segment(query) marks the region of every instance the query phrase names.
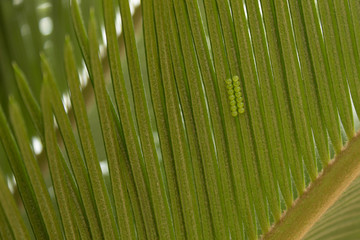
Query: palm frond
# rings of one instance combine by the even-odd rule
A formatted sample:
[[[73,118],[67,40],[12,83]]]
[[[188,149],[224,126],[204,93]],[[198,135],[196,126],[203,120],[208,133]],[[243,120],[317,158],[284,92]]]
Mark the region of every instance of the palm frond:
[[[0,196],[0,237],[10,239],[196,239],[303,239],[322,239],[333,232],[328,228],[344,218],[344,224],[336,224],[336,229],[350,229],[352,215],[348,212],[358,208],[352,190],[330,208],[360,173],[360,136],[353,121],[360,115],[360,57],[360,21],[355,17],[360,5],[356,1],[236,0],[144,0],[141,4],[143,27],[139,38],[135,33],[131,2],[106,0],[85,4],[72,0],[66,8],[59,3],[59,12],[51,11],[56,31],[51,37],[54,47],[30,59],[21,59],[14,46],[25,47],[18,28],[13,34],[6,23],[16,18],[5,15],[1,18],[1,31],[7,34],[1,39],[0,46],[12,46],[2,55],[1,76],[9,83],[14,78],[22,102],[10,98],[8,107],[3,99],[0,111],[0,139],[15,178],[25,212],[23,218],[2,177],[0,187],[4,194]],[[83,61],[92,86],[86,90],[94,93],[94,115],[99,124],[100,137],[95,135],[78,70]],[[45,160],[51,176],[49,180],[38,163],[30,142],[34,131],[45,145]],[[67,78],[72,111],[62,101],[62,92],[66,85],[62,78]],[[120,13],[122,34],[118,37],[116,17]],[[33,37],[39,45],[43,40],[35,30]],[[104,149],[106,160],[100,162],[99,149]],[[42,73],[42,85],[31,79]],[[342,205],[346,209],[343,217],[336,213]],[[107,163],[109,173],[102,172],[102,163]],[[6,3],[0,3],[0,11],[11,7]],[[12,58],[20,64],[12,63],[14,74],[9,70]],[[53,186],[55,195],[48,191],[47,185]],[[96,6],[97,11],[89,11],[90,5]],[[121,54],[119,37],[125,51]],[[14,87],[10,83],[3,94]],[[37,44],[31,51],[41,51]],[[354,228],[352,236],[359,234]],[[101,52],[106,46],[107,54]],[[64,32],[70,32],[65,39]],[[30,225],[25,226],[28,217]]]

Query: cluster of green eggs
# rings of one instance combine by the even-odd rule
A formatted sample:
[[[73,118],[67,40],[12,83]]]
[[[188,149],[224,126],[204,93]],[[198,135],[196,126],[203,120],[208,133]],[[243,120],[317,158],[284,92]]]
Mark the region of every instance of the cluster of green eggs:
[[[231,80],[230,78],[225,80],[227,86],[230,104],[230,108],[232,116],[236,117],[239,114],[244,113],[244,106],[243,99],[241,91],[240,83],[239,78],[238,76],[233,76],[233,77]]]

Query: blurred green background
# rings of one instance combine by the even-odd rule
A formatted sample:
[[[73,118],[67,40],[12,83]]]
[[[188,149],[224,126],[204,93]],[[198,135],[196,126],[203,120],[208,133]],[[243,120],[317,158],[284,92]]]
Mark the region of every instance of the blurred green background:
[[[64,73],[63,50],[65,35],[70,35],[73,43],[84,94],[89,107],[89,116],[96,140],[102,141],[102,137],[100,133],[99,124],[91,87],[88,83],[88,77],[80,50],[77,46],[77,40],[73,28],[71,19],[70,4],[70,0],[0,0],[0,103],[6,114],[8,114],[8,98],[10,95],[14,96],[22,106],[24,116],[28,126],[29,135],[33,137],[33,145],[35,152],[41,152],[41,144],[35,134],[34,128],[19,96],[11,63],[16,62],[25,73],[31,89],[37,99],[39,100],[42,78],[40,62],[40,53],[44,52],[47,57],[54,72],[58,87],[63,94],[63,99],[64,105],[70,109],[71,104],[67,90],[68,89]],[[107,62],[105,57],[106,53],[106,43],[105,30],[103,26],[103,17],[102,4],[100,0],[84,0],[78,1],[81,8],[83,19],[86,24],[89,16],[89,8],[94,7],[99,26],[98,31],[100,47],[100,55],[103,56],[104,72],[108,74]],[[140,34],[141,26],[140,0],[130,1],[134,18],[134,23]],[[12,175],[5,155],[0,145],[0,171],[7,176]],[[117,30],[121,51],[123,53],[123,41],[121,35],[121,20],[118,8],[116,18],[117,24]],[[141,59],[145,59],[142,35],[137,33]],[[128,78],[126,60],[124,54],[122,54],[123,69],[125,77],[128,83]],[[97,146],[101,146],[99,150],[100,159],[106,158],[102,144],[97,144]],[[143,67],[143,74],[146,79],[146,68]]]

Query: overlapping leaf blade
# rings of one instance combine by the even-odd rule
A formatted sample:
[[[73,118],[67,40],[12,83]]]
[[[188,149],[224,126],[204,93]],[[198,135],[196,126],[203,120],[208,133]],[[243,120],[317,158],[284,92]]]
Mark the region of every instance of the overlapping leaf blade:
[[[264,0],[259,1],[183,0],[160,1],[144,0],[142,4],[144,49],[139,48],[131,15],[131,4],[126,0],[103,0],[107,54],[100,57],[95,13],[91,11],[88,33],[82,19],[78,2],[74,0],[71,8],[75,32],[93,86],[109,169],[111,188],[106,189],[79,82],[73,48],[68,38],[65,49],[65,64],[75,119],[81,145],[77,143],[75,131],[71,125],[71,114],[67,117],[51,68],[42,54],[43,86],[40,108],[30,90],[25,77],[17,65],[13,65],[20,94],[38,134],[45,144],[52,181],[61,219],[57,219],[30,146],[24,123],[17,104],[11,103],[12,130],[8,125],[5,114],[1,111],[1,139],[11,163],[36,238],[61,238],[62,233],[68,239],[88,238],[123,239],[256,239],[262,235],[266,239],[286,239],[288,233],[299,239],[351,182],[360,169],[355,160],[360,136],[355,137],[352,103],[359,112],[359,22],[354,16],[359,4],[337,0],[333,2]],[[228,88],[225,80],[237,76],[239,80],[246,111],[235,116],[230,112]],[[14,202],[7,203],[1,198],[0,221],[5,222],[0,229],[0,236],[17,237],[13,229],[19,229],[19,234],[27,234],[21,221],[16,224],[5,207],[14,208]],[[119,4],[128,74],[123,73],[115,21]],[[116,107],[108,93],[103,65],[108,61]],[[72,168],[68,168],[56,135],[58,129]],[[340,125],[344,128],[350,143],[343,151]],[[329,162],[332,147],[337,155],[335,162]],[[147,96],[147,80],[150,87],[150,97]],[[54,127],[53,112],[59,128]],[[146,67],[147,74],[143,75],[142,67]],[[131,87],[126,86],[128,76]],[[59,222],[64,232],[59,231]],[[319,175],[319,169],[325,172]]]

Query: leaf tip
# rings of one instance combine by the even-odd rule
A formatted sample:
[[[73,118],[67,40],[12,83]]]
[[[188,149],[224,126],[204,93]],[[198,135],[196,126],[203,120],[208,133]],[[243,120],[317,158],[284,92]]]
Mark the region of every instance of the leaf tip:
[[[8,98],[10,110],[13,106],[17,105],[17,102],[14,96],[12,95],[11,94]]]

